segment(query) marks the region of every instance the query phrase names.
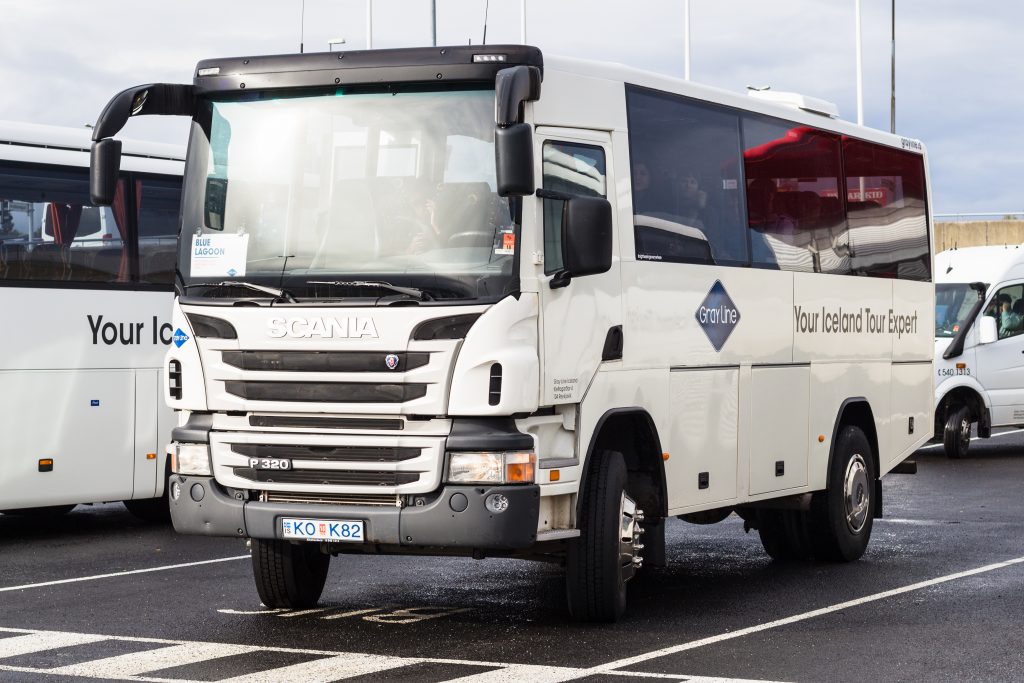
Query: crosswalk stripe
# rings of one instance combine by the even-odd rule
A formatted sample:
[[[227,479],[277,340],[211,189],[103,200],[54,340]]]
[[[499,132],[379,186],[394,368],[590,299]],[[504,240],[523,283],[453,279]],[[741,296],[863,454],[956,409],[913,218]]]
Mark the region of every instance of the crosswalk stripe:
[[[39,632],[23,635],[0,639],[0,660],[11,657],[59,648],[78,645],[107,640],[108,636],[57,632]]]
[[[293,681],[301,681],[305,683],[328,683],[346,678],[375,673],[419,663],[424,660],[412,658],[401,658],[353,653],[347,653],[336,656],[253,673],[223,680],[218,683],[283,683]]]
[[[201,661],[251,652],[260,648],[252,646],[197,642],[190,642],[183,644],[121,655],[51,669],[47,669],[47,673],[86,677],[100,677],[123,678],[174,667],[197,663]]]
[[[522,681],[529,681],[533,683],[558,683],[575,679],[587,675],[586,670],[566,667],[530,665],[513,665],[502,668],[452,679],[452,683],[456,681],[463,683],[518,683]]]

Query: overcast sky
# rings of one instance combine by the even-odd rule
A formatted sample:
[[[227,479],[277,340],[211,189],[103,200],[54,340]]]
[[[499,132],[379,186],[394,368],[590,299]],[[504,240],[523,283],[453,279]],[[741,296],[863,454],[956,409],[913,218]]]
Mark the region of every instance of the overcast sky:
[[[327,51],[329,39],[345,37],[347,50],[366,47],[366,0],[305,0],[305,22],[301,21],[302,0],[0,0],[0,119],[78,126],[93,122],[109,97],[123,88],[150,81],[190,82],[194,64],[202,58],[298,52],[302,23],[306,52]],[[1014,0],[978,3],[949,0],[897,0],[897,133],[922,139],[929,148],[935,212],[1024,212],[1024,35],[1024,3]],[[691,0],[692,80],[739,92],[750,84],[818,96],[838,104],[842,118],[856,121],[854,0]],[[527,40],[547,53],[613,61],[682,77],[683,73],[683,0],[527,0]],[[889,129],[890,0],[863,0],[865,125]],[[430,0],[373,0],[373,48],[430,44]],[[437,0],[439,45],[482,41],[486,0]],[[487,43],[520,42],[519,0],[490,0]],[[186,127],[181,120],[143,117],[130,123],[125,135],[185,143]]]

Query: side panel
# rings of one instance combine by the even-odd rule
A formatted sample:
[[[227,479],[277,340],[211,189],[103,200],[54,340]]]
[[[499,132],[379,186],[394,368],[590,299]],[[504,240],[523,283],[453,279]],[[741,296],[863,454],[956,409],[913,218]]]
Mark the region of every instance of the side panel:
[[[749,491],[752,496],[803,486],[807,484],[808,426],[810,366],[795,367],[765,367],[752,369],[750,389],[751,416],[749,447]]]
[[[738,398],[739,368],[717,368],[701,370],[676,371],[670,372],[670,401],[672,420],[668,439],[670,458],[665,464],[669,491],[668,511],[672,514],[687,508],[705,507],[709,504],[734,500],[737,496],[737,456],[739,403]]]
[[[134,370],[67,370],[63,371],[0,371],[0,509],[117,500],[132,497],[134,476],[133,467],[135,397]],[[53,471],[40,473],[38,462],[42,458],[53,459]]]
[[[160,407],[155,399],[159,398],[159,370],[139,370],[135,374],[135,403],[134,436],[134,489],[133,498],[149,498],[157,495],[158,465],[158,458],[148,459],[148,454],[158,455],[160,450],[158,442],[158,424]]]
[[[932,364],[927,362],[893,364],[891,391],[891,416],[892,414],[890,449],[888,458],[880,459],[881,473],[885,473],[931,437],[934,425],[933,410]],[[914,424],[912,433],[909,424],[912,417]]]

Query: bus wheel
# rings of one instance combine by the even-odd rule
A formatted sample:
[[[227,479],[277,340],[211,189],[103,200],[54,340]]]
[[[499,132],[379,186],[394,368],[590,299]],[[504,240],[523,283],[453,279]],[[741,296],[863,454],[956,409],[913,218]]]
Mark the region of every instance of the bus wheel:
[[[971,423],[969,409],[965,406],[960,406],[951,411],[948,415],[943,432],[943,442],[946,455],[952,459],[959,459],[966,456],[970,445]]]
[[[811,543],[815,556],[822,560],[848,562],[860,558],[866,549],[871,533],[873,522],[875,474],[870,444],[860,428],[846,425],[836,440],[827,490],[814,493],[808,515]]]
[[[252,539],[252,562],[255,581],[259,596],[264,605],[270,608],[302,608],[316,605],[324,588],[331,556],[321,552],[318,543],[291,543],[287,541]]]
[[[591,622],[614,622],[624,614],[626,603],[626,584],[642,565],[640,537],[643,514],[625,489],[627,471],[623,455],[616,451],[604,451],[585,482],[579,524],[580,536],[569,544],[567,556],[567,587],[569,611],[575,620]]]
[[[811,554],[805,513],[798,510],[762,510],[757,511],[757,528],[763,548],[774,561],[787,562],[807,559]]]

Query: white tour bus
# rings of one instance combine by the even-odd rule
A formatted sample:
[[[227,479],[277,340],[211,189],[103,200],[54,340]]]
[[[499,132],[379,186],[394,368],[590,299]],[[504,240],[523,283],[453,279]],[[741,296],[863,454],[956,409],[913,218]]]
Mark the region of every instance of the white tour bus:
[[[941,252],[935,256],[936,290],[935,335],[935,435],[941,434],[946,454],[952,458],[963,458],[969,449],[972,424],[976,423],[978,436],[988,439],[992,428],[1024,425],[1024,250],[1020,245],[972,247]]]
[[[0,337],[0,512],[32,514],[66,512],[78,504],[122,500],[138,516],[160,517],[165,485],[165,449],[175,417],[165,405],[160,380],[163,357],[174,333],[170,324],[183,150],[171,145],[126,141],[123,169],[117,179],[117,194],[109,208],[96,206],[89,201],[89,130],[0,121],[0,309],[3,313],[3,333]]]
[[[933,287],[925,155],[921,142],[843,123],[810,98],[777,104],[618,66],[560,59],[544,64],[539,50],[524,45],[386,50],[201,61],[191,85],[156,84],[129,89],[111,100],[94,129],[93,186],[96,201],[108,201],[117,164],[116,134],[130,115],[180,114],[194,121],[184,179],[178,266],[184,282],[172,319],[181,342],[167,353],[167,400],[183,417],[172,438],[171,513],[180,532],[252,538],[253,570],[260,598],[269,607],[299,607],[319,600],[331,556],[342,553],[503,555],[565,563],[571,613],[582,620],[614,620],[624,611],[627,581],[643,566],[664,564],[664,521],[669,515],[704,524],[738,512],[774,558],[856,559],[863,553],[881,504],[879,478],[932,436]]]

